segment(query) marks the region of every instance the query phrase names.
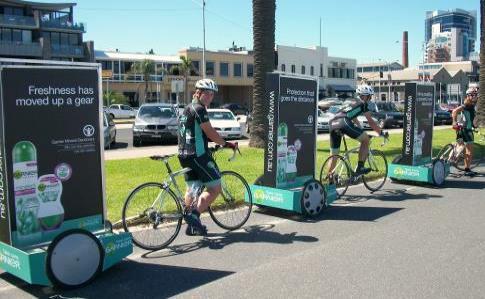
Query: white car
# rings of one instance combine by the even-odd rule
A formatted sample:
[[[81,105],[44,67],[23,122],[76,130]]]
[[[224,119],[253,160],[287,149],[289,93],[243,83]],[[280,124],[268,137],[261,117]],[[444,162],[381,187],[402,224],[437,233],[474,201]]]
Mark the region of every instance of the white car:
[[[322,110],[318,109],[317,128],[318,132],[327,131],[329,131],[329,122],[331,118],[335,115],[327,112],[323,112]]]
[[[106,110],[113,119],[128,118],[133,118],[136,116],[137,110],[127,105],[119,104],[114,104],[109,106]]]
[[[212,126],[219,134],[223,138],[242,138],[242,133],[241,126],[234,115],[230,110],[226,109],[208,109],[208,115]]]

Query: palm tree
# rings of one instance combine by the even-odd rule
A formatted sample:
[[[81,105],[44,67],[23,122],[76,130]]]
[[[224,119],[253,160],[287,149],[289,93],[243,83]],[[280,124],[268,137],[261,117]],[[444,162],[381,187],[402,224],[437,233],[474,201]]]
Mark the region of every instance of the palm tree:
[[[190,103],[190,100],[188,90],[188,79],[192,71],[194,70],[191,59],[187,57],[181,56],[180,57],[180,58],[182,62],[179,66],[178,68],[180,76],[181,75],[183,75],[184,79],[184,103]]]
[[[253,0],[253,39],[254,61],[253,105],[251,128],[250,146],[260,148],[264,147],[266,142],[265,121],[265,85],[266,73],[274,71],[274,57],[275,35],[275,20],[276,0]]]
[[[132,67],[131,72],[131,73],[142,74],[143,74],[143,78],[145,85],[145,92],[144,90],[145,97],[144,102],[146,102],[147,98],[148,89],[149,87],[150,75],[153,75],[155,72],[155,63],[153,60],[145,59],[143,61],[135,62]],[[150,86],[150,96],[151,94],[151,84]]]
[[[485,18],[485,0],[480,0],[480,60],[479,83],[479,88],[480,92],[479,95],[477,111],[478,122],[480,126],[485,126]]]

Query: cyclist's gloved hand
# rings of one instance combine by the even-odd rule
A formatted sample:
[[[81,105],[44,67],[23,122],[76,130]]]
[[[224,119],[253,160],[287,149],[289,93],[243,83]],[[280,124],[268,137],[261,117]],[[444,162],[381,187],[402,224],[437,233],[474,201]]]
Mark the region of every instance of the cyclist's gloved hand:
[[[389,133],[386,131],[381,130],[381,131],[380,135],[385,138],[388,139],[389,137]]]
[[[236,149],[238,146],[238,144],[233,142],[225,142],[224,146],[225,148]]]

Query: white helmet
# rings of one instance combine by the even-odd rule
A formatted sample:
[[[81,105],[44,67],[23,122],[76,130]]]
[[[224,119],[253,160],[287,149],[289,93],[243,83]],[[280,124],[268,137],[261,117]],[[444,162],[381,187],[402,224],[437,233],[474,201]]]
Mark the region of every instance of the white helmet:
[[[197,89],[206,90],[211,90],[215,92],[219,91],[218,90],[218,87],[216,83],[213,80],[209,79],[201,79],[196,82],[195,86]]]
[[[466,95],[468,95],[477,96],[478,94],[478,87],[472,86],[473,87],[469,87],[466,91]]]
[[[358,85],[356,89],[356,93],[359,95],[373,95],[374,93],[374,91],[372,87],[366,84],[361,84],[363,85]]]

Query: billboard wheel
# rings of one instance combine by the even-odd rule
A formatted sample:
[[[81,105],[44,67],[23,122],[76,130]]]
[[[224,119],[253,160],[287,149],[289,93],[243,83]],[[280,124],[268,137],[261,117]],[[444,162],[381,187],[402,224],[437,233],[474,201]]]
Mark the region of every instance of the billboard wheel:
[[[51,243],[48,248],[46,264],[46,269],[48,277],[54,286],[63,289],[70,289],[80,287],[89,284],[102,270],[104,258],[104,250],[100,241],[91,232],[81,229],[72,229],[64,232],[58,235]]]
[[[445,180],[445,165],[442,159],[435,159],[437,160],[433,161],[432,168],[432,177],[433,183],[434,185],[439,186],[443,185],[443,184]]]
[[[305,185],[303,189],[301,200],[301,210],[307,215],[311,216],[315,216],[321,213],[323,209],[327,206],[325,189],[322,184],[318,181],[313,179],[313,180],[308,181]]]

